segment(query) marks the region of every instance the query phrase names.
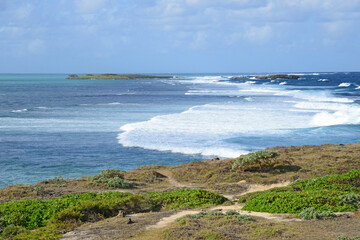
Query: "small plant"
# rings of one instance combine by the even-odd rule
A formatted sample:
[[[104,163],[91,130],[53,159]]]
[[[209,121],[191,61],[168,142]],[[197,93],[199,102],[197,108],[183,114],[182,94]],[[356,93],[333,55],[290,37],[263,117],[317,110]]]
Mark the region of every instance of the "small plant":
[[[32,187],[32,191],[36,193],[36,195],[41,196],[45,194],[44,186],[40,185],[41,186],[34,186]]]
[[[237,211],[233,210],[229,210],[225,212],[226,217],[227,216],[240,215]]]
[[[209,212],[208,215],[215,216],[225,216],[223,215],[225,214],[220,211],[211,211],[213,212]]]
[[[254,220],[251,216],[247,215],[243,215],[239,214],[238,216],[237,214],[237,220],[243,222],[250,221],[254,221]]]
[[[315,211],[315,209],[311,207],[312,208],[307,208],[305,209],[297,215],[299,216],[306,220],[315,219],[333,218],[337,216],[331,211],[330,210],[326,211]]]
[[[2,229],[2,231],[0,235],[1,238],[10,238],[17,235],[28,231],[28,230],[21,226],[17,226],[12,224]]]
[[[191,218],[199,219],[200,218],[207,216],[207,212],[203,211],[201,212],[200,212],[196,214],[190,215]]]
[[[102,170],[100,174],[94,175],[95,176],[89,178],[90,181],[97,183],[102,183],[107,185],[108,187],[113,188],[129,188],[131,187],[129,183],[128,183],[124,180],[124,176],[122,173],[122,171],[115,169],[104,169],[106,170]]]
[[[49,182],[53,183],[60,182],[62,180],[62,176],[54,176],[53,179],[48,179]]]
[[[279,155],[279,153],[270,151],[256,151],[258,152],[251,153],[244,157],[237,158],[233,164],[232,167],[233,170],[238,168],[242,169],[253,168],[270,168],[272,167],[277,163],[276,159]]]
[[[339,235],[337,239],[340,240],[360,240],[360,235],[352,238],[347,236],[341,235],[340,237]]]
[[[341,195],[340,197],[345,204],[348,204],[356,208],[359,208],[360,206],[360,195],[358,194],[348,193],[350,194]]]

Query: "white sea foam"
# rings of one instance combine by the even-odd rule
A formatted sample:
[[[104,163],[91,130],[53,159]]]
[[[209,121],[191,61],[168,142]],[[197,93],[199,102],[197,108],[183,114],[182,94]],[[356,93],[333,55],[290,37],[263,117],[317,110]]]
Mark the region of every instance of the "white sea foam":
[[[356,105],[341,103],[335,103],[313,102],[298,102],[294,107],[302,109],[320,110],[312,119],[310,123],[314,126],[326,126],[342,124],[356,124],[360,123],[360,106]]]
[[[326,79],[320,79],[317,81],[322,82],[328,82],[330,80]]]
[[[17,110],[13,110],[10,112],[17,113],[26,112],[29,110],[27,109],[19,109]]]
[[[312,116],[300,113],[288,111],[289,103],[266,104],[262,106],[253,101],[248,101],[247,104],[232,103],[218,104],[210,104],[193,107],[181,113],[157,116],[147,121],[128,124],[121,127],[122,132],[118,136],[118,140],[120,144],[129,147],[139,147],[156,150],[178,152],[189,154],[218,155],[224,157],[235,157],[245,152],[240,146],[226,143],[221,140],[238,136],[245,133],[269,134],[284,131],[290,128],[299,128],[308,126]]]
[[[285,81],[280,83],[278,84],[280,85],[286,85],[288,83]]]
[[[337,86],[341,87],[347,87],[351,86],[351,83],[342,83]]]
[[[129,103],[115,102],[111,102],[109,103],[105,103],[89,104],[79,104],[79,106],[105,106],[120,105],[127,105],[125,106],[132,105],[142,105],[138,103]]]
[[[252,84],[256,83],[256,81],[246,81],[245,84]]]
[[[359,90],[360,88],[360,86],[358,86],[354,89]]]
[[[226,139],[239,137],[248,134],[253,134],[258,136],[283,133],[292,129],[307,128],[317,126],[327,126],[337,124],[353,124],[360,121],[360,111],[353,99],[336,97],[329,92],[316,90],[293,90],[288,86],[273,85],[272,87],[258,84],[230,83],[222,80],[222,76],[213,76],[211,77],[200,77],[187,80],[180,80],[187,84],[194,83],[193,89],[189,90],[185,95],[211,95],[243,98],[246,101],[235,101],[224,103],[217,103],[195,106],[181,113],[156,116],[147,121],[126,124],[121,127],[122,132],[118,136],[119,143],[128,147],[138,147],[155,150],[191,154],[216,155],[224,157],[235,157],[246,152],[245,147],[223,141]],[[254,101],[255,97],[261,101]]]

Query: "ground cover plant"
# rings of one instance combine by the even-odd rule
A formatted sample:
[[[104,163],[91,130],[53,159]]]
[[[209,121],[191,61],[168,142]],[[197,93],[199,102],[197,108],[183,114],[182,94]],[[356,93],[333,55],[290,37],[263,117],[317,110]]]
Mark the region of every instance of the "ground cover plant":
[[[213,217],[220,219],[222,218],[230,220],[236,220],[240,222],[253,221],[255,220],[250,216],[241,214],[240,213],[234,210],[229,210],[224,213],[220,211],[209,211],[211,212],[203,211],[196,214],[189,215],[188,218],[195,219],[206,218],[215,218]],[[180,218],[175,221],[179,222],[182,221],[187,218]]]
[[[124,176],[123,171],[116,169],[105,169],[100,172],[100,174],[97,174],[89,178],[89,180],[95,183],[99,183],[104,184],[111,188],[129,188],[132,186],[124,180]]]
[[[188,207],[197,207],[212,204],[220,204],[227,200],[223,196],[203,190],[195,189],[183,189],[170,192],[159,193],[137,194],[114,192],[98,193],[76,194],[71,194],[45,201],[35,199],[31,200],[13,201],[0,204],[0,231],[2,237],[11,237],[15,239],[57,239],[63,232],[74,228],[85,222],[94,222],[106,218],[116,216],[121,211],[127,213],[132,213],[145,212],[162,209],[174,209],[185,206]],[[28,231],[32,229],[39,229],[36,231]]]
[[[259,151],[252,153],[250,153],[244,157],[240,157],[236,159],[232,166],[232,170],[238,168],[246,170],[257,169],[270,169],[277,163],[276,158],[281,155],[280,154],[276,152],[272,151],[268,151],[262,150],[263,151]]]
[[[242,197],[239,200],[240,203],[246,203],[243,209],[253,211],[276,213],[299,213],[308,208],[312,208],[314,217],[322,215],[321,211],[325,213],[330,210],[338,212],[343,211],[355,211],[360,205],[360,169],[356,170],[353,170],[347,173],[296,181],[288,187],[276,188],[261,192],[252,193]]]

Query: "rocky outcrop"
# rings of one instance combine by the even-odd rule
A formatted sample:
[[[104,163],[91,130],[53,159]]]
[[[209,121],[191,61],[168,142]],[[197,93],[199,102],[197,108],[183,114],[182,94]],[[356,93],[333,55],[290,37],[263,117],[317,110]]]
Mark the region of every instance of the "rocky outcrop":
[[[252,76],[236,77],[232,77],[231,79],[263,79],[298,79],[301,77],[297,75],[280,74],[276,74],[274,75],[270,75],[256,76]]]

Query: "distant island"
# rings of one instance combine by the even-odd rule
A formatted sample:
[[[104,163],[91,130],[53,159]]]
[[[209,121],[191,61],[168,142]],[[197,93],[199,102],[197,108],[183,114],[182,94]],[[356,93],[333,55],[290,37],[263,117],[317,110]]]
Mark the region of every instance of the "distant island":
[[[66,78],[69,79],[134,79],[153,78],[172,78],[172,76],[161,76],[149,75],[131,74],[89,74],[83,75],[71,74]]]
[[[254,76],[249,76],[233,77],[230,79],[260,79],[258,80],[265,79],[298,79],[301,77],[296,75],[280,74],[274,74],[276,75],[272,75]]]

